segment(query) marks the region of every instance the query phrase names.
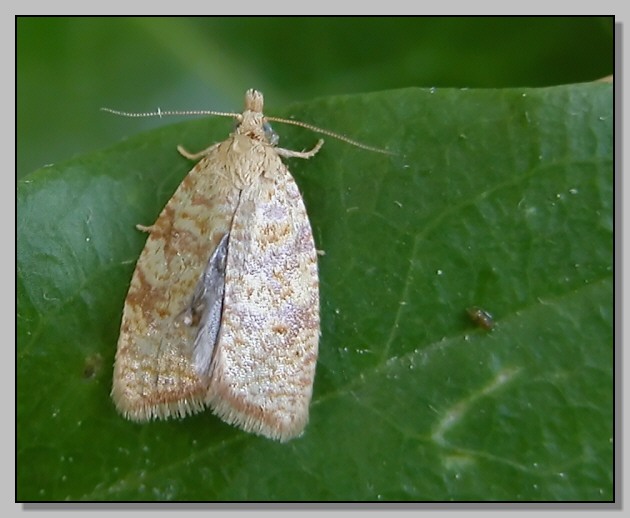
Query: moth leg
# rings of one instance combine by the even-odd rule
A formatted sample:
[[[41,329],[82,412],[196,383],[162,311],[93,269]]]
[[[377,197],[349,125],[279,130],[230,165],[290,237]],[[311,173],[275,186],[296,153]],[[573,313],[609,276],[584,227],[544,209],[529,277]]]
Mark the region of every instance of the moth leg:
[[[317,143],[311,150],[304,152],[294,151],[281,148],[275,148],[276,153],[282,157],[289,158],[293,158],[291,157],[307,159],[313,157],[320,149],[324,143],[324,139],[320,139]]]
[[[136,229],[143,232],[150,233],[154,230],[154,225],[144,226],[146,225],[136,224]]]
[[[192,153],[186,150],[183,146],[179,145],[177,147],[178,152],[183,156],[188,159],[194,161],[204,157],[204,156],[208,155],[213,148],[217,146],[214,143],[213,145],[201,151],[196,153]]]

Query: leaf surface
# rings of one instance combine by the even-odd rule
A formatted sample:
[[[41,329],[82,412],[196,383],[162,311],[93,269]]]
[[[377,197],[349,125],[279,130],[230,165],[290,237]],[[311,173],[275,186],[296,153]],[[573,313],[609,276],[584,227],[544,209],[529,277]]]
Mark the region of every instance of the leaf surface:
[[[287,161],[305,198],[320,256],[322,334],[310,423],[303,437],[284,445],[241,432],[206,412],[181,420],[135,425],[117,415],[109,396],[113,362],[123,303],[132,272],[146,237],[133,226],[152,223],[191,165],[174,150],[178,143],[194,152],[226,137],[231,123],[216,118],[191,121],[146,133],[107,149],[36,171],[23,179],[18,186],[18,415],[17,500],[575,500],[608,501],[613,498],[613,138],[612,86],[604,84],[581,84],[549,88],[489,90],[411,89],[320,99],[267,114],[294,117],[395,152],[393,156],[367,152],[329,138],[315,159]],[[317,137],[301,129],[274,124],[283,148],[311,148]],[[471,305],[491,312],[497,325],[489,332],[474,325],[465,314]]]

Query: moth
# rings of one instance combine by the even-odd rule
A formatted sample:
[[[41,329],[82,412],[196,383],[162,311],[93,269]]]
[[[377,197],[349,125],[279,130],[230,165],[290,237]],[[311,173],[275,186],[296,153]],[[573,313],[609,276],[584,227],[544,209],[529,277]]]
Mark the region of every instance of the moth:
[[[231,116],[238,124],[228,139],[195,154],[178,147],[180,154],[196,162],[151,227],[138,226],[149,234],[133,274],[124,306],[115,360],[111,395],[119,413],[133,421],[182,417],[210,408],[221,419],[246,431],[284,442],[300,435],[307,424],[315,374],[320,327],[317,255],[309,219],[300,192],[282,158],[312,158],[324,143],[321,138],[310,151],[298,152],[277,147],[278,138],[268,122],[280,121],[305,127],[367,149],[385,152],[301,122],[263,116],[263,95],[255,90],[247,90],[243,113],[203,112],[163,112],[135,114],[106,110],[120,115],[141,116],[192,113]]]
[[[209,407],[220,418],[247,431],[284,442],[302,433],[307,422],[317,359],[320,328],[317,254],[305,206],[296,184],[280,157],[311,158],[324,143],[321,139],[311,151],[297,152],[276,147],[277,137],[263,116],[263,94],[251,89],[245,95],[245,111],[236,117],[238,125],[228,139],[194,155],[179,147],[184,157],[199,161],[182,182],[153,225],[142,228],[150,234],[136,266],[125,303],[115,361],[112,394],[117,410],[132,421],[144,421],[156,418],[183,417]]]

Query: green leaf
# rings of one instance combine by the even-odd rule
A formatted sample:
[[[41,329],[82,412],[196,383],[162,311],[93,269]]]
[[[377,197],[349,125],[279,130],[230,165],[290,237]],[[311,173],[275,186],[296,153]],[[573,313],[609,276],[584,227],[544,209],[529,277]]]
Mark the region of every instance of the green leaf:
[[[613,497],[613,229],[612,86],[592,83],[540,89],[472,90],[410,89],[316,100],[268,115],[291,116],[396,152],[395,157],[369,152],[329,138],[313,160],[287,160],[305,198],[320,256],[322,335],[310,421],[303,437],[283,445],[236,430],[207,412],[184,419],[137,425],[117,416],[109,396],[113,362],[122,308],[132,270],[146,238],[133,225],[151,224],[191,165],[174,150],[179,143],[194,152],[226,137],[232,122],[215,118],[191,121],[146,133],[110,148],[37,171],[18,184],[18,500],[567,500],[610,501]],[[302,129],[274,124],[283,147],[298,149],[312,147],[317,137]],[[493,314],[496,325],[492,332],[479,328],[467,318],[465,309],[476,304]]]

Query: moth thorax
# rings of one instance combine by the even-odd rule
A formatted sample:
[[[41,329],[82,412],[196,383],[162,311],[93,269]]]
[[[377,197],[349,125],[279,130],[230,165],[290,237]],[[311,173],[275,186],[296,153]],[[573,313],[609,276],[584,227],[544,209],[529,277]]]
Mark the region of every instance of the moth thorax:
[[[270,125],[265,119],[262,113],[250,111],[243,113],[242,119],[237,127],[236,132],[237,134],[246,135],[256,140],[263,141],[275,146],[278,142],[279,138]]]
[[[267,121],[263,121],[263,130],[266,141],[270,144],[274,146],[278,144],[279,140],[279,136],[273,129]]]

